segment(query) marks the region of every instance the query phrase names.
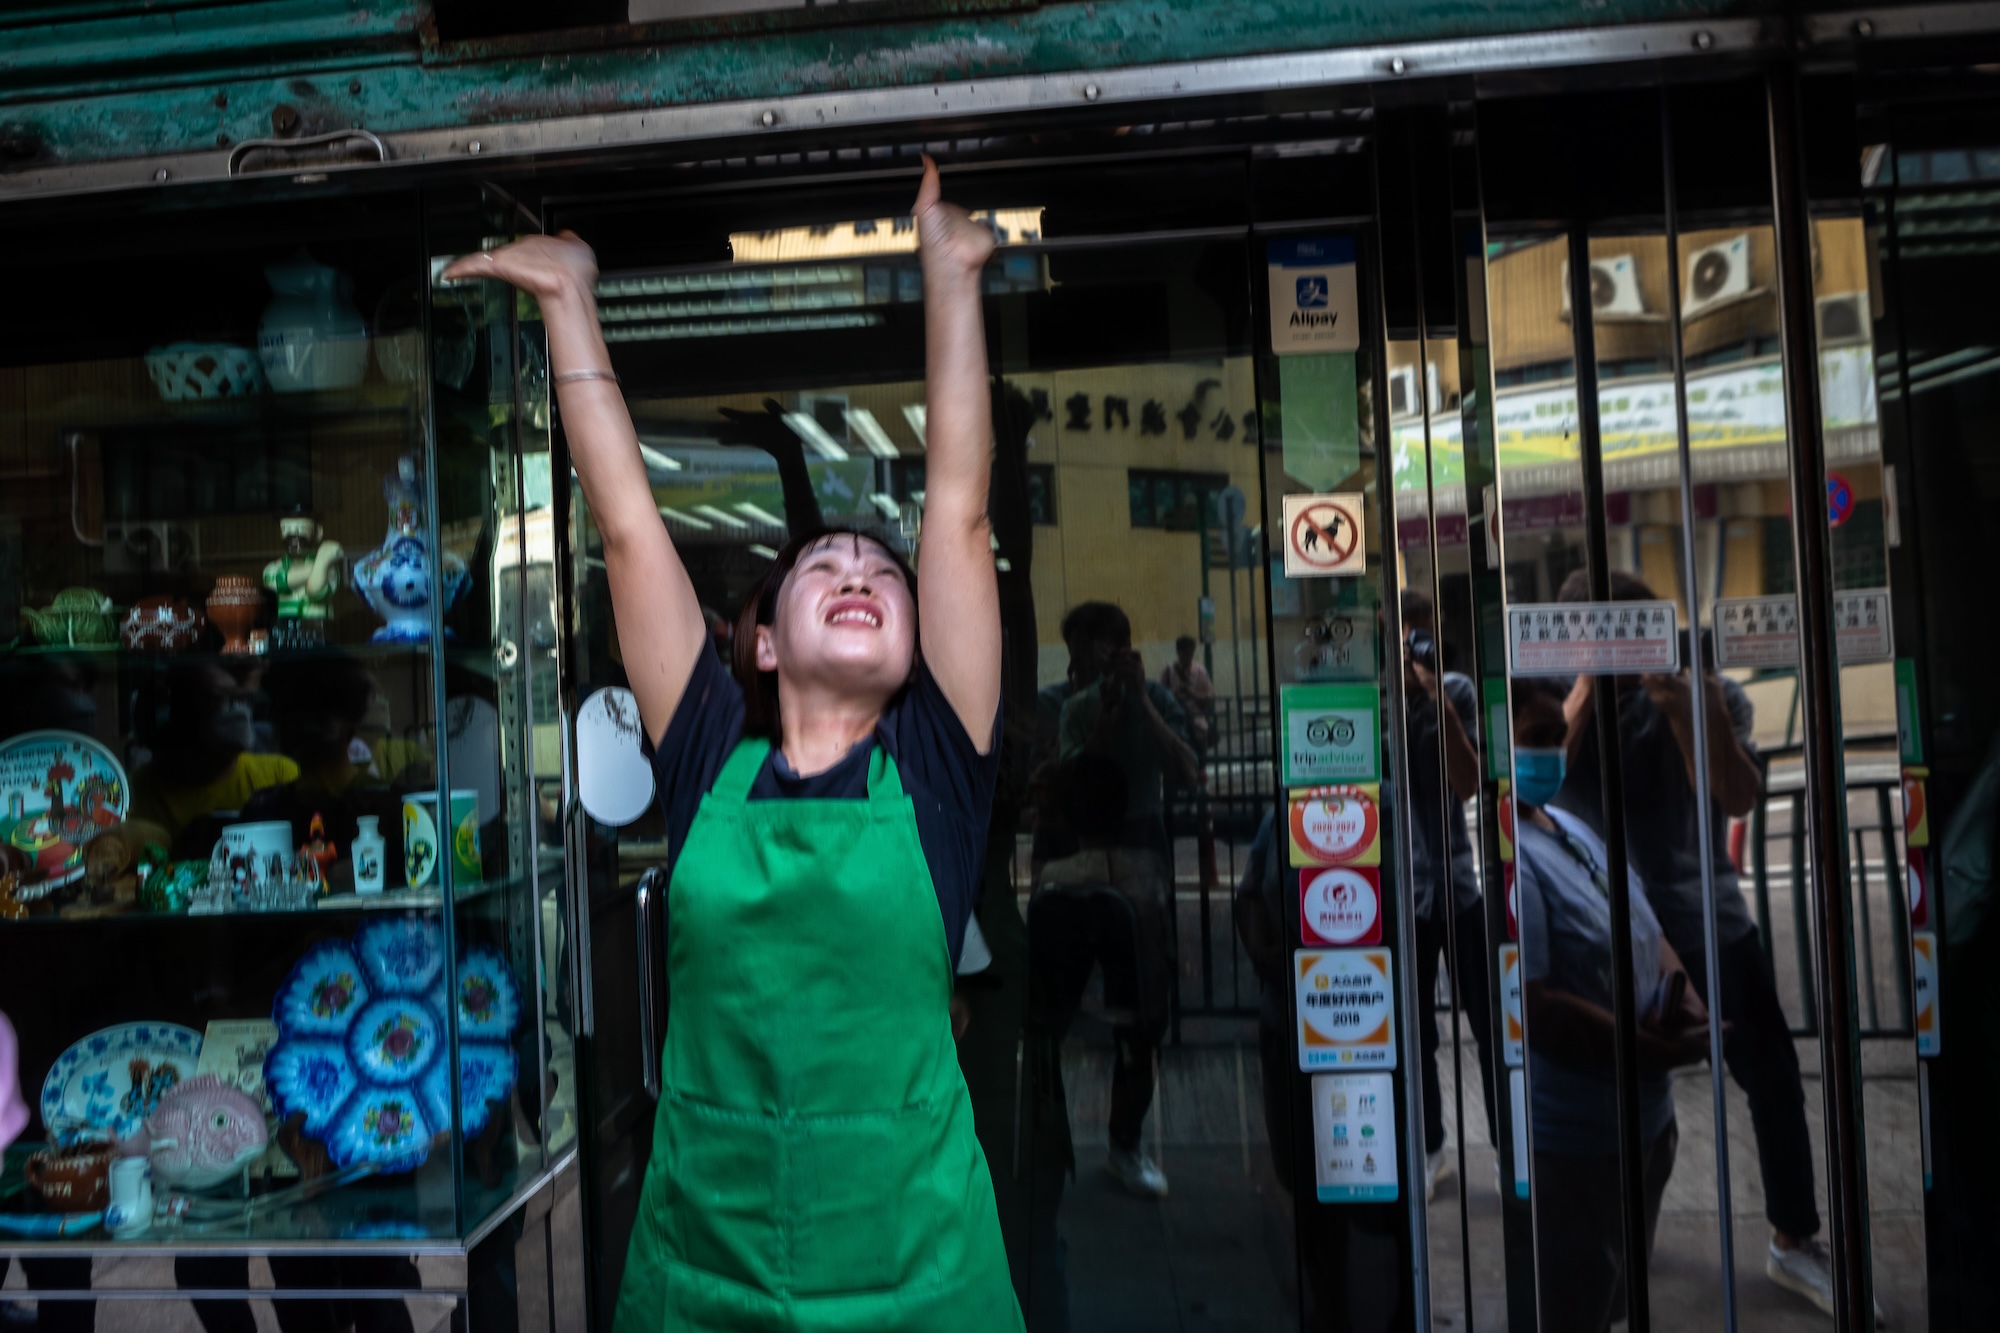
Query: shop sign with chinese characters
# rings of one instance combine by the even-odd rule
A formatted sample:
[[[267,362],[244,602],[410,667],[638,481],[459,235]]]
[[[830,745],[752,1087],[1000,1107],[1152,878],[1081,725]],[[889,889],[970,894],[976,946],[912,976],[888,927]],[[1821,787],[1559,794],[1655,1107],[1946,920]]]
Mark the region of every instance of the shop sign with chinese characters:
[[[1719,599],[1714,604],[1713,626],[1717,666],[1727,669],[1787,668],[1798,664],[1797,598],[1789,595]],[[1834,594],[1834,632],[1838,660],[1845,665],[1887,661],[1894,656],[1889,590],[1885,588],[1843,590]]]
[[[1582,674],[1645,674],[1677,671],[1679,664],[1679,635],[1674,604],[1667,601],[1616,601],[1603,603],[1534,604],[1511,607],[1508,612],[1508,646],[1511,672],[1516,675],[1571,676]]]
[[[1393,970],[1390,950],[1383,948],[1360,949],[1303,949],[1294,951],[1300,1068],[1307,1073],[1332,1068],[1394,1069],[1396,1063]]]

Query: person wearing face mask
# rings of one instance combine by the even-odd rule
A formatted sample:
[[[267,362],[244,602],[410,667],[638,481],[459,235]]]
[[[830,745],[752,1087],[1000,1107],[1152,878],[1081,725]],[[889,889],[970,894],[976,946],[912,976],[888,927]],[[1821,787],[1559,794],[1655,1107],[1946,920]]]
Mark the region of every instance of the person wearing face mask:
[[[1646,881],[1666,936],[1686,961],[1698,992],[1708,994],[1699,821],[1709,822],[1709,872],[1714,891],[1718,996],[1727,1031],[1723,1054],[1730,1075],[1747,1094],[1770,1233],[1765,1269],[1771,1281],[1832,1313],[1831,1269],[1816,1201],[1817,1178],[1796,1048],[1778,993],[1775,974],[1728,854],[1727,820],[1748,816],[1761,798],[1762,774],[1752,736],[1755,710],[1739,684],[1717,672],[1706,672],[1699,705],[1705,710],[1708,759],[1705,803],[1695,781],[1694,710],[1699,702],[1688,671],[1617,678],[1618,729],[1626,808],[1626,841],[1631,865]],[[1601,831],[1602,803],[1594,692],[1584,676],[1566,698],[1568,777],[1556,803]],[[1615,601],[1654,600],[1652,589],[1632,575],[1614,572],[1609,580]],[[1578,569],[1564,582],[1557,597],[1567,603],[1589,599],[1587,572]]]
[[[285,756],[251,752],[257,736],[250,692],[232,670],[215,662],[176,662],[167,673],[165,716],[143,734],[151,757],[133,776],[132,816],[162,825],[175,840],[176,855],[206,857],[212,846],[204,817],[221,812],[240,812],[256,792],[296,780],[299,766]]]
[[[535,236],[454,262],[445,277],[508,281],[536,298],[545,323],[565,436],[601,540],[618,637],[654,764],[668,831],[667,974],[672,997],[653,1146],[612,1327],[618,1333],[763,1329],[1005,1333],[1023,1327],[950,1023],[953,974],[979,887],[1000,755],[1001,627],[988,504],[992,428],[981,303],[981,270],[996,245],[993,233],[941,199],[936,165],[927,159],[914,211],[925,290],[927,486],[917,572],[886,538],[852,531],[794,531],[743,606],[727,669],[714,653],[695,590],[658,511],[594,308],[595,254],[575,235]]]
[[[1630,939],[1613,941],[1607,854],[1602,840],[1582,819],[1551,806],[1566,776],[1564,689],[1549,679],[1515,678],[1511,682],[1514,753],[1515,865],[1527,1051],[1540,1318],[1543,1333],[1603,1333],[1626,1314],[1611,949],[1631,949],[1638,1017],[1639,1111],[1644,1177],[1645,1249],[1650,1254],[1662,1200],[1678,1148],[1670,1071],[1706,1058],[1709,1020],[1655,914],[1639,876],[1629,871]]]

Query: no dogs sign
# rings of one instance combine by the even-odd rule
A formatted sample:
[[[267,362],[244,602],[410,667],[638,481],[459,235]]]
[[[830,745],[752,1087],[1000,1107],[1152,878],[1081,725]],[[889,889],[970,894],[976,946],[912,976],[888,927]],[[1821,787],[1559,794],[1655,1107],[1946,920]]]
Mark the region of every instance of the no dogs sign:
[[[1285,533],[1284,565],[1286,577],[1295,578],[1355,575],[1365,572],[1366,556],[1363,535],[1364,506],[1362,494],[1352,492],[1312,495],[1289,495],[1282,498]]]

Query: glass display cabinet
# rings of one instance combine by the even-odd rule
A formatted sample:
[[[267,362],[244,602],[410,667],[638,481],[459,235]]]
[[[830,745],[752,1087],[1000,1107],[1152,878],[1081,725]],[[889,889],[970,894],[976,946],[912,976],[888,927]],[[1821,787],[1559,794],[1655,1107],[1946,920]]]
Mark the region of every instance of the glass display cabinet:
[[[31,1119],[0,1170],[0,1255],[72,1254],[127,1242],[156,1251],[300,1252],[387,1241],[466,1245],[545,1183],[577,1142],[566,939],[546,359],[534,313],[498,284],[443,284],[448,258],[535,228],[501,195],[472,188],[363,197],[229,201],[227,210],[134,214],[132,204],[10,218],[0,262],[17,311],[0,334],[0,1007],[18,1034],[18,1072]]]

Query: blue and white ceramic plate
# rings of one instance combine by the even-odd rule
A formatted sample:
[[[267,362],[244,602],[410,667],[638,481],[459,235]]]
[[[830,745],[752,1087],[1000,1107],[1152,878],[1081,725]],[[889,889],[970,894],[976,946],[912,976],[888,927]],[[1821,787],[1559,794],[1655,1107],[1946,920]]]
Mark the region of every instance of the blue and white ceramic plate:
[[[415,914],[376,917],[365,924],[354,939],[354,950],[370,983],[379,994],[421,994],[438,981],[446,964],[441,931],[435,919]]]
[[[466,1137],[477,1137],[489,1122],[493,1105],[510,1094],[518,1074],[518,1060],[511,1047],[495,1042],[461,1041],[459,1049],[460,1111]],[[447,1062],[439,1062],[425,1077],[419,1089],[426,1111],[439,1123],[450,1123],[449,1087],[446,1078]]]
[[[346,1032],[355,1013],[372,998],[355,955],[345,943],[329,942],[316,946],[294,968],[281,988],[274,1006],[275,1020],[282,1031],[305,1035],[340,1036]]]
[[[520,990],[507,963],[497,950],[485,945],[474,945],[467,950],[456,974],[460,1039],[504,1039],[511,1034],[520,1018],[521,1002]]]
[[[164,1092],[196,1073],[203,1035],[187,1027],[167,1023],[135,1022],[103,1029],[79,1041],[60,1056],[45,1079],[41,1100],[41,1117],[53,1141],[64,1144],[86,1139],[120,1140],[133,1134]]]
[[[276,1042],[265,1060],[264,1079],[275,1115],[281,1121],[298,1112],[305,1115],[304,1132],[316,1138],[324,1136],[337,1112],[361,1083],[351,1066],[343,1042],[336,1037]]]
[[[302,1112],[307,1133],[321,1140],[339,1169],[370,1162],[387,1172],[412,1170],[426,1159],[435,1134],[452,1124],[447,1005],[458,1005],[460,1123],[466,1135],[478,1135],[490,1121],[494,1105],[507,1099],[518,1076],[518,1059],[509,1043],[523,1011],[520,987],[501,952],[483,944],[466,950],[449,985],[441,925],[435,917],[407,914],[372,918],[349,943],[321,943],[297,964],[274,1000],[273,1016],[280,1033],[265,1061],[265,1082],[279,1118]]]

